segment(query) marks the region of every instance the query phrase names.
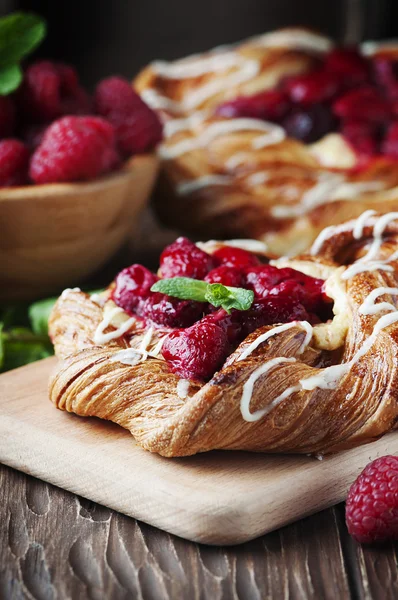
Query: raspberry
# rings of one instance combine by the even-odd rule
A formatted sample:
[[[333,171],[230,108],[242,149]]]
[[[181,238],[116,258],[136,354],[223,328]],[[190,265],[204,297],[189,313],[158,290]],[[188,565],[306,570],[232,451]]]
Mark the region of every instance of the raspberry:
[[[245,117],[261,119],[269,121],[278,121],[285,116],[289,108],[288,99],[285,92],[274,90],[268,90],[251,96],[241,96],[234,100],[226,102],[218,107],[216,112],[219,116],[233,118]]]
[[[128,81],[121,77],[114,76],[101,81],[96,89],[94,102],[97,113],[106,118],[114,125],[118,143],[122,151],[127,155],[145,152],[152,150],[162,138],[162,125],[156,113],[150,109],[132,88]]]
[[[394,159],[398,159],[398,122],[393,122],[389,127],[387,131],[386,135],[382,143],[381,148],[382,153]]]
[[[338,92],[340,85],[337,76],[332,73],[321,70],[307,74],[294,77],[287,80],[285,86],[290,96],[292,102],[304,105],[309,105],[324,102],[331,99]]]
[[[210,379],[217,369],[221,367],[227,356],[229,346],[226,333],[222,327],[205,317],[201,321],[186,329],[172,332],[166,339],[162,348],[162,354],[172,371],[181,377],[201,381]]]
[[[143,303],[138,305],[136,310],[137,314],[165,327],[178,328],[183,328],[188,327],[198,320],[203,315],[204,309],[204,304],[194,301],[182,300],[159,293],[151,293]]]
[[[54,122],[46,131],[42,142],[33,155],[30,167],[30,177],[37,184],[86,180],[94,178],[114,168],[118,161],[113,127],[103,119],[96,117],[86,117],[68,116]]]
[[[115,303],[124,310],[131,313],[137,306],[141,300],[149,296],[151,287],[159,279],[156,275],[141,265],[134,264],[129,267],[121,271],[117,276],[115,282],[115,287],[112,293],[112,298]]]
[[[344,119],[354,119],[377,123],[385,122],[389,119],[391,112],[389,104],[377,89],[369,85],[360,88],[352,90],[343,95],[335,101],[332,108],[335,115]]]
[[[341,127],[341,133],[351,145],[358,154],[362,156],[369,157],[375,155],[378,151],[378,129],[376,124],[355,120],[346,120]]]
[[[81,113],[89,110],[89,103],[87,93],[79,86],[76,71],[69,65],[47,61],[39,61],[29,66],[25,72],[24,79],[17,96],[21,111],[28,121],[51,121],[67,113]]]
[[[23,143],[15,139],[8,139],[0,141],[0,187],[18,186],[26,184],[28,179],[29,150]]]
[[[249,310],[240,312],[241,326],[245,337],[257,329],[266,325],[272,325],[278,323],[286,323],[298,320],[307,320],[311,322],[311,318],[302,303],[296,298],[292,298],[283,295],[279,296],[269,296],[263,299],[256,299]]]
[[[207,274],[204,280],[209,283],[220,283],[227,286],[236,287],[241,287],[243,282],[243,273],[239,270],[233,267],[223,265],[214,269]]]
[[[229,246],[223,246],[215,251],[213,255],[217,260],[221,262],[223,266],[232,267],[232,268],[241,269],[253,266],[256,266],[261,264],[259,259],[252,253],[243,249]]]
[[[269,297],[269,295],[278,296],[284,296],[301,303],[308,311],[315,312],[321,308],[324,302],[323,286],[324,281],[304,274],[291,268],[279,268],[269,265],[264,265],[247,271],[246,278],[246,286],[254,291],[256,297],[261,298]]]
[[[368,464],[350,488],[346,503],[346,521],[349,533],[360,543],[367,543],[398,539],[398,457],[390,455],[379,458]]]
[[[312,143],[318,140],[331,131],[335,130],[336,126],[336,121],[328,107],[321,104],[317,104],[304,109],[296,109],[283,121],[282,125],[286,131],[287,135],[305,143]]]
[[[160,259],[160,270],[162,278],[171,278],[179,276],[200,279],[204,279],[207,273],[213,269],[217,264],[213,257],[199,248],[192,242],[188,239],[184,237],[179,237],[174,243],[166,247],[162,253]]]
[[[327,55],[324,67],[326,71],[332,72],[343,82],[351,86],[366,82],[369,77],[369,62],[362,56],[360,54],[356,48],[335,48]]]
[[[9,96],[0,96],[0,138],[4,138],[8,137],[12,135],[14,131],[15,121],[15,108],[14,104],[12,100]]]

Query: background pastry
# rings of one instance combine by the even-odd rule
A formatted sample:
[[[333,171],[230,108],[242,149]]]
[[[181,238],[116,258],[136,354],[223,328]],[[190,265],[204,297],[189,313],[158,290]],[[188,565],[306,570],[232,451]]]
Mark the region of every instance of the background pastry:
[[[365,42],[359,50],[335,48],[330,39],[305,29],[291,28],[251,38],[235,46],[219,47],[206,54],[192,56],[172,63],[154,62],[136,78],[135,86],[142,96],[161,116],[165,124],[165,140],[160,149],[163,166],[163,176],[156,201],[156,208],[163,222],[202,237],[252,237],[264,240],[272,252],[291,255],[306,249],[325,226],[359,216],[365,209],[394,210],[398,202],[397,184],[398,134],[396,99],[398,84],[395,67],[398,49],[395,45],[381,46]]]

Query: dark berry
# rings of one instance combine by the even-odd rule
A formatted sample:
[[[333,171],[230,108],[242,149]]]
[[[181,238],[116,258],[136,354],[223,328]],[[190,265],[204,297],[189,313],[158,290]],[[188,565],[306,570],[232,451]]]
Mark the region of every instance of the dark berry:
[[[289,108],[289,104],[287,96],[285,92],[276,90],[268,90],[251,96],[242,96],[227,102],[219,106],[216,112],[219,116],[233,118],[246,117],[278,122],[285,116]]]
[[[15,108],[13,100],[8,96],[0,96],[0,138],[4,138],[9,137],[14,134],[15,120]]]
[[[159,325],[172,328],[183,328],[188,327],[200,319],[204,312],[204,304],[194,301],[182,300],[159,293],[151,293],[143,302],[138,305],[136,311],[138,315],[148,319]]]
[[[206,275],[205,280],[209,283],[220,283],[227,286],[236,287],[241,287],[243,282],[243,273],[239,269],[229,266],[223,265],[216,268],[211,271]]]
[[[218,325],[207,318],[204,319],[185,330],[172,332],[166,339],[162,348],[162,354],[172,371],[183,378],[204,381],[210,379],[215,372],[221,367],[225,360],[228,353],[229,346],[227,336],[223,328]]]
[[[30,176],[33,181],[38,184],[56,182],[78,181],[92,179],[114,168],[119,161],[115,145],[115,137],[113,127],[106,121],[98,117],[86,117],[68,116],[54,122],[46,131],[42,142],[33,155],[30,168]]]
[[[379,542],[398,539],[398,457],[390,455],[376,459],[367,466],[352,485],[349,491],[346,503],[346,521],[349,533],[360,543],[366,543]]]
[[[15,139],[6,139],[1,141],[0,142],[0,187],[20,186],[25,185],[28,181],[29,150],[23,143]]]
[[[366,82],[369,78],[369,63],[359,52],[357,48],[334,48],[326,57],[324,68],[327,71],[334,73],[339,79],[341,81],[350,86],[357,85]]]
[[[371,122],[380,123],[387,121],[392,113],[388,102],[383,97],[379,91],[375,88],[370,86],[364,86],[360,88],[352,90],[344,94],[335,101],[333,105],[333,111],[336,116],[343,119],[353,119]]]
[[[285,128],[287,135],[305,143],[312,143],[318,140],[331,131],[335,130],[336,125],[336,121],[329,108],[323,105],[319,104],[307,108],[302,110],[297,109],[283,121],[283,127]]]
[[[272,296],[270,295],[265,298],[255,300],[251,308],[247,311],[242,311],[240,316],[241,320],[241,326],[245,337],[257,329],[266,325],[271,325],[279,323],[287,323],[292,321],[301,320],[311,321],[311,318],[302,303],[296,298],[291,298],[284,296]]]
[[[199,279],[203,279],[217,264],[213,257],[202,250],[187,238],[183,237],[179,237],[175,242],[165,248],[160,257],[160,270],[162,278],[185,277]]]
[[[115,303],[124,310],[131,313],[137,306],[139,302],[150,294],[150,289],[158,279],[156,275],[141,265],[134,264],[129,267],[121,271],[117,276],[115,282],[115,287],[112,293],[112,298]]]
[[[35,124],[33,125],[29,125],[24,128],[21,133],[21,137],[28,147],[33,151],[40,145],[43,139],[44,135],[50,124]]]
[[[338,78],[332,73],[321,70],[315,72],[290,78],[285,85],[292,102],[307,106],[328,101],[335,96],[338,91],[340,86]]]
[[[95,91],[95,108],[98,114],[107,118],[115,128],[118,143],[123,153],[128,155],[150,151],[162,140],[162,125],[156,113],[152,111],[132,88],[129,82],[121,77],[114,76],[101,81]]]
[[[256,255],[246,250],[230,246],[223,246],[215,251],[212,255],[224,266],[231,267],[237,269],[243,269],[248,267],[260,265],[261,263]]]

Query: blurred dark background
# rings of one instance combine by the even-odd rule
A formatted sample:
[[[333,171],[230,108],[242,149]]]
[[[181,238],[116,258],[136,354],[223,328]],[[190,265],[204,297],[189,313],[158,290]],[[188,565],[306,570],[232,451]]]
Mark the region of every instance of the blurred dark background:
[[[234,42],[245,37],[289,25],[307,25],[322,31],[340,40],[352,42],[368,39],[379,39],[398,36],[398,0],[196,0],[25,0],[0,0],[0,9],[3,14],[15,9],[34,10],[48,19],[49,33],[39,55],[56,58],[76,64],[85,83],[91,85],[101,77],[114,73],[119,73],[131,78],[144,65],[156,58],[171,59],[184,56],[190,53],[205,50],[219,44]]]

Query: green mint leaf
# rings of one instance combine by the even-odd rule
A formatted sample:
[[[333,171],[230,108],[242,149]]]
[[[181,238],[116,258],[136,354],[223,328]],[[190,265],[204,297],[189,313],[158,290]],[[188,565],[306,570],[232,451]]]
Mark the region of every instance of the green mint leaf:
[[[32,329],[35,334],[40,335],[48,335],[48,320],[51,312],[56,301],[56,298],[50,298],[45,300],[44,300],[33,303],[29,308],[29,317]]]
[[[3,96],[7,95],[13,92],[18,88],[22,81],[23,74],[18,64],[14,64],[6,66],[0,67],[0,95]]]
[[[206,302],[206,293],[209,284],[203,281],[182,277],[176,277],[169,279],[162,279],[158,281],[151,287],[151,291],[158,292],[181,299],[190,300],[194,300],[200,302]]]
[[[229,313],[233,309],[242,310],[240,311],[248,310],[252,305],[254,298],[254,292],[243,288],[236,288],[222,285],[218,283],[208,284],[208,289],[206,293],[206,300],[213,305],[217,307],[221,307]]]
[[[253,291],[240,288],[229,287],[218,283],[211,284],[206,282],[188,278],[179,277],[168,279],[161,279],[152,286],[151,291],[164,293],[164,294],[186,300],[193,300],[201,302],[208,302],[216,307],[222,307],[229,313],[231,309],[244,310],[248,310],[253,303],[254,295]]]
[[[44,38],[46,33],[46,23],[41,17],[32,13],[16,12],[0,19],[0,67],[14,65],[31,52],[39,45]]]

